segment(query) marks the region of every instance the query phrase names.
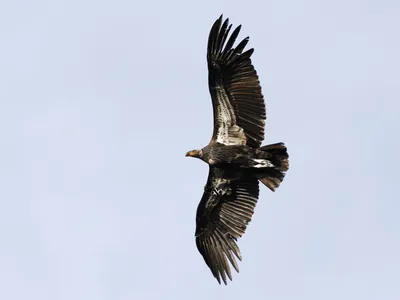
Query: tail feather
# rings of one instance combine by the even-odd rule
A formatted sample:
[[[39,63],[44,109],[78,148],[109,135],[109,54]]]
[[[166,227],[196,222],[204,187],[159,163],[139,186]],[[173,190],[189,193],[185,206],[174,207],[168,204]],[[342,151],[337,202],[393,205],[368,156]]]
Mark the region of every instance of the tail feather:
[[[258,179],[266,186],[271,190],[274,191],[279,187],[284,178],[285,174],[289,167],[288,155],[286,146],[282,143],[277,143],[275,144],[267,145],[258,149],[263,152],[262,155],[270,161],[275,167],[271,167],[265,168],[265,170],[258,175]]]

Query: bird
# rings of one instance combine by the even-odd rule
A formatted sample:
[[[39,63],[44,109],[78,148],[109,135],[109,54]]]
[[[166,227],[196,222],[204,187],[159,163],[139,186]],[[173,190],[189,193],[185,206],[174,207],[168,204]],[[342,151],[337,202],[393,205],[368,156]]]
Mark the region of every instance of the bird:
[[[279,187],[289,167],[287,147],[282,142],[263,146],[266,115],[266,108],[258,76],[251,60],[254,48],[244,51],[250,37],[245,38],[235,46],[235,43],[241,29],[241,24],[230,33],[232,28],[228,17],[223,23],[223,14],[212,25],[209,35],[207,50],[208,82],[213,108],[213,135],[208,145],[201,149],[187,152],[186,156],[200,159],[209,165],[209,172],[203,195],[197,209],[195,237],[197,247],[204,260],[219,284],[223,281],[226,286],[228,277],[232,282],[231,266],[239,273],[238,263],[242,258],[237,241],[244,233],[252,217],[259,195],[259,181],[273,192]]]

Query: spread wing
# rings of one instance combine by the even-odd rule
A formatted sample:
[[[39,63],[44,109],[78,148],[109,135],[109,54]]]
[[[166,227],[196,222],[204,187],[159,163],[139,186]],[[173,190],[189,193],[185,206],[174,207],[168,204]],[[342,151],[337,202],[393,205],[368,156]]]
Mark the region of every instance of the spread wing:
[[[248,37],[243,40],[234,48],[235,41],[239,33],[241,26],[237,27],[228,38],[232,25],[228,26],[229,18],[222,24],[222,15],[213,25],[209,35],[207,54],[208,67],[209,73],[209,88],[212,99],[214,116],[214,129],[212,141],[222,143],[228,145],[247,145],[256,148],[260,146],[264,138],[264,131],[266,116],[266,112],[265,105],[258,76],[251,62],[250,57],[255,49],[250,49],[244,52],[243,51],[249,40]]]
[[[197,210],[196,223],[196,243],[199,251],[216,279],[221,283],[221,277],[225,284],[228,276],[231,281],[232,277],[229,262],[239,273],[239,269],[235,257],[241,260],[241,253],[235,241],[243,235],[249,222],[250,223],[259,194],[258,179],[248,176],[237,177],[232,179],[228,171],[224,169],[215,167],[210,167],[208,179],[203,196]]]

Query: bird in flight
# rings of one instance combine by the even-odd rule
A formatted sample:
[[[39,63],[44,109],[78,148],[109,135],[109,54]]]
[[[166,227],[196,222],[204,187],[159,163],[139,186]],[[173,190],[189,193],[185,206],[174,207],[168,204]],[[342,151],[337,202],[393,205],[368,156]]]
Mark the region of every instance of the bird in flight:
[[[209,144],[200,150],[187,151],[186,156],[198,158],[209,164],[209,174],[202,198],[197,209],[195,238],[197,247],[215,278],[221,283],[221,279],[227,285],[227,277],[232,280],[230,265],[239,273],[239,269],[236,259],[241,260],[241,254],[236,242],[244,233],[248,224],[251,220],[259,195],[259,181],[273,191],[279,187],[289,166],[287,150],[283,143],[261,146],[264,136],[264,131],[266,116],[266,109],[258,76],[252,64],[251,59],[254,49],[243,51],[249,40],[248,36],[235,46],[235,42],[241,28],[239,25],[230,35],[232,25],[229,25],[229,18],[223,22],[222,15],[213,25],[209,35],[207,53],[209,89],[212,99],[214,123],[213,135]]]

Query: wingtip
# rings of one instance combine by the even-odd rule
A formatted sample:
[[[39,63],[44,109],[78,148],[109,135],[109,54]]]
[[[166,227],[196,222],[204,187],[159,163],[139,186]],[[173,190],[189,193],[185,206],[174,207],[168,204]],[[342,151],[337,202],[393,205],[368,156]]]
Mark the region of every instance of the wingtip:
[[[223,285],[227,286],[227,279],[223,277],[221,276],[217,275],[219,276],[215,276],[215,277],[217,280],[219,284],[220,285],[225,284]],[[222,277],[222,283],[221,281],[221,277]]]
[[[219,26],[222,24],[223,17],[223,14],[221,14],[219,18],[215,21],[216,25],[218,22]]]
[[[219,18],[215,21],[215,23],[219,23],[219,28],[221,25],[221,24],[225,23],[229,24],[229,18],[226,18],[225,21],[222,13]]]
[[[218,275],[214,275],[214,276],[220,285],[221,285],[221,280],[219,276]]]

